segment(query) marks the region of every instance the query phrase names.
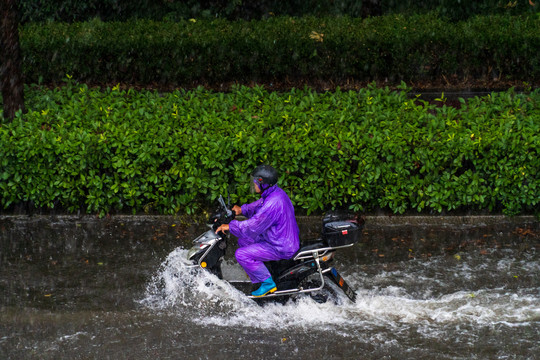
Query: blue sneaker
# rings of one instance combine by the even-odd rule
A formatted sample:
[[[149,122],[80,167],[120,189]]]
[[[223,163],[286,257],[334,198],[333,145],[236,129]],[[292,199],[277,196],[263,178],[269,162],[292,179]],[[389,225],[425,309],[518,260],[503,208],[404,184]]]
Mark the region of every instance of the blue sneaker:
[[[269,278],[262,282],[260,287],[256,290],[252,292],[252,296],[257,297],[261,297],[267,295],[268,293],[272,293],[276,291],[277,287],[275,283],[272,278],[273,277],[269,277]]]

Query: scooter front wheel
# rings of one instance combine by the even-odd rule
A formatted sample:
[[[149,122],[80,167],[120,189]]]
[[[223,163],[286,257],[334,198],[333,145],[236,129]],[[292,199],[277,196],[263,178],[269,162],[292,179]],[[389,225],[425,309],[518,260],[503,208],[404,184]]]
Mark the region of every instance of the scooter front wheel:
[[[222,271],[220,262],[217,265],[210,269],[208,269],[210,272],[216,276],[221,280],[223,279]]]

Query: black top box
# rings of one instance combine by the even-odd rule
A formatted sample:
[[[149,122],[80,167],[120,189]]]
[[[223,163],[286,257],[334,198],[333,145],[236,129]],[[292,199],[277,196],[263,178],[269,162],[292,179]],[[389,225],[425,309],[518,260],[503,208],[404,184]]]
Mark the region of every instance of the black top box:
[[[324,223],[323,228],[323,239],[327,242],[329,247],[337,247],[352,244],[357,242],[359,238],[359,234],[360,230],[357,224],[347,221],[334,221],[330,222]]]

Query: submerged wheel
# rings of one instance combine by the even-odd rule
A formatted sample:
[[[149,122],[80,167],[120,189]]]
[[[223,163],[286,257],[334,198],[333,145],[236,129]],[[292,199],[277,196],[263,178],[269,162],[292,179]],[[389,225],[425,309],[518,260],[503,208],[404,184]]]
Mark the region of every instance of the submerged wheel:
[[[305,293],[305,295],[309,296],[318,303],[325,303],[329,301],[337,305],[341,304],[341,300],[338,294],[339,289],[335,289],[337,288],[328,277],[324,277],[324,285],[322,289],[316,291]],[[305,289],[316,288],[320,287],[321,283],[320,275],[318,273],[312,275],[305,279],[300,283],[300,286]]]
[[[222,280],[223,278],[221,267],[221,262],[219,262],[216,266],[211,269],[209,269],[211,273],[217,276],[218,278],[218,279]]]

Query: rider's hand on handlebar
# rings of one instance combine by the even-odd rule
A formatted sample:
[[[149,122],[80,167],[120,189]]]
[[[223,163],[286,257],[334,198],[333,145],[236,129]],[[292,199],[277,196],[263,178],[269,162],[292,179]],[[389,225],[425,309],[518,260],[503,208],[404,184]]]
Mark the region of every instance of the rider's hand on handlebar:
[[[217,228],[215,232],[216,234],[220,232],[230,231],[229,230],[229,224],[223,224],[221,225]]]
[[[241,215],[242,213],[241,207],[237,205],[234,205],[232,209],[232,210],[235,214],[236,215]]]

